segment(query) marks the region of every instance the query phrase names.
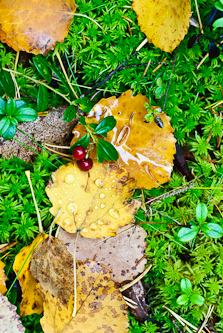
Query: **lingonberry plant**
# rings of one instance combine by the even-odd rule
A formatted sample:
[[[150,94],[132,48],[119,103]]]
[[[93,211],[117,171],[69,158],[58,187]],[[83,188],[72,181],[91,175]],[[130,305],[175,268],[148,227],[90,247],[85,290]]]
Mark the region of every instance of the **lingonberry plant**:
[[[200,306],[204,304],[205,300],[204,297],[192,291],[192,285],[191,281],[187,278],[183,278],[180,283],[180,286],[182,293],[177,299],[177,303],[180,305],[185,305],[189,303],[190,302],[193,304],[198,305]]]

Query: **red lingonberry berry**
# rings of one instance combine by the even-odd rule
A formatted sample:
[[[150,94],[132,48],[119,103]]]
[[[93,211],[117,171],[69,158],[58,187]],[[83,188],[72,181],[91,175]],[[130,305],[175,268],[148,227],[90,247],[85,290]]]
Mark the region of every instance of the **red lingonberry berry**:
[[[86,154],[85,149],[81,146],[75,146],[72,151],[72,155],[74,159],[79,160],[83,160],[85,158]]]
[[[78,165],[81,170],[84,171],[88,171],[92,168],[93,164],[93,163],[92,159],[88,158],[87,159],[83,159],[79,161],[78,160]]]

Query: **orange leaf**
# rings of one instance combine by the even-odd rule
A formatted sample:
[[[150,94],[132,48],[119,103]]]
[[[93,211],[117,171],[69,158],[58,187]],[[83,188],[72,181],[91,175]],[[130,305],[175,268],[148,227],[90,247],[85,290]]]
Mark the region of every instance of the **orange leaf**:
[[[44,317],[40,320],[44,333],[57,333],[61,332],[68,333],[82,332],[87,333],[98,332],[105,333],[107,332],[128,333],[128,326],[127,309],[124,301],[118,287],[110,279],[110,275],[103,272],[103,268],[99,266],[93,261],[88,260],[85,264],[78,264],[77,271],[77,283],[78,309],[75,317],[72,317],[73,305],[73,296],[70,297],[68,307],[63,304],[58,298],[52,296],[41,288],[40,289],[44,296]]]
[[[1,0],[0,21],[0,37],[1,41],[6,43],[17,51],[21,50],[31,53],[37,54],[41,53],[45,55],[52,49],[54,49],[56,42],[62,43],[68,32],[76,7],[74,0],[46,0],[48,1],[40,0]]]
[[[5,282],[7,278],[5,275],[4,270],[5,265],[0,259],[0,293],[4,295],[5,294],[7,290]]]
[[[159,47],[162,51],[171,52],[178,46],[180,42],[184,37],[187,32],[189,25],[189,21],[191,14],[191,5],[190,0],[133,0],[132,9],[137,13],[138,23],[141,29],[146,35],[149,41],[153,43],[155,47]]]
[[[170,124],[170,117],[164,114],[159,114],[164,126],[161,128],[153,121],[150,123],[145,123],[144,118],[147,113],[145,103],[149,103],[148,98],[140,94],[134,97],[130,89],[117,98],[114,96],[107,99],[101,99],[93,108],[86,120],[87,123],[96,123],[103,118],[109,115],[113,115],[117,122],[116,126],[112,131],[108,132],[107,141],[111,142],[119,153],[119,159],[117,162],[119,166],[124,166],[129,173],[130,177],[134,177],[137,182],[137,188],[143,188],[150,189],[164,183],[169,181],[173,165],[173,157],[175,153],[175,144],[176,140],[173,135],[173,129]],[[75,128],[73,132],[75,136],[71,143],[71,145],[86,133],[85,127],[79,124]],[[89,157],[96,158],[96,152],[94,150]],[[157,107],[153,107],[155,110]]]
[[[20,273],[19,274],[18,279],[19,280],[23,295],[23,298],[20,307],[21,317],[29,315],[34,313],[41,314],[43,310],[42,306],[43,304],[42,298],[36,288],[36,283],[29,269],[30,262],[33,250],[48,236],[44,234],[38,234],[37,236],[31,244],[21,249],[20,253],[15,257],[15,261],[13,265],[13,269],[16,274]],[[23,269],[20,271],[21,267]]]

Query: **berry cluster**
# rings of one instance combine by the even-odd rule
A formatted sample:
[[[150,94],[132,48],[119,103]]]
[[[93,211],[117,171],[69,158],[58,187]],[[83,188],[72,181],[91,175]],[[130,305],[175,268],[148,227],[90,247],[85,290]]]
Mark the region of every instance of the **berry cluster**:
[[[72,154],[73,158],[77,160],[77,163],[79,167],[82,171],[88,171],[92,168],[93,164],[93,163],[92,159],[88,158],[84,158],[86,157],[86,153],[85,149],[81,146],[75,146],[73,150],[72,149]]]

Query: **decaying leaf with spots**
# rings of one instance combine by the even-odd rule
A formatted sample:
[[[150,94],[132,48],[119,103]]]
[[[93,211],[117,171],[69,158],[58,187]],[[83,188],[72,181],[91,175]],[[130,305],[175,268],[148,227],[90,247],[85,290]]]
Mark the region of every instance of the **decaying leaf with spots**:
[[[164,51],[168,52],[172,52],[179,44],[186,34],[189,26],[189,21],[191,14],[191,5],[190,0],[133,0],[132,8],[137,14],[138,23],[141,29],[146,35],[149,41],[153,43],[157,47]]]
[[[4,271],[5,264],[0,260],[0,293],[4,295],[5,294],[7,290],[5,281],[6,281],[7,278]]]
[[[127,308],[118,287],[110,280],[110,276],[108,273],[104,273],[103,268],[98,265],[93,261],[89,261],[84,264],[78,264],[77,273],[77,284],[78,308],[76,316],[72,318],[73,304],[73,297],[71,296],[69,300],[68,306],[63,305],[58,298],[52,296],[42,290],[44,298],[44,317],[40,320],[44,333],[58,333],[62,331],[64,333],[78,333],[82,332],[87,333],[92,333],[96,332],[105,333],[128,333],[128,325]]]
[[[86,120],[87,123],[96,123],[101,119],[112,114],[117,122],[116,126],[112,131],[108,132],[107,141],[111,142],[119,153],[118,165],[126,168],[130,176],[135,178],[137,182],[137,188],[143,188],[150,189],[166,182],[170,180],[171,173],[173,166],[173,160],[175,152],[175,144],[176,140],[173,135],[174,131],[170,124],[170,117],[164,114],[158,114],[163,123],[163,128],[158,127],[154,121],[150,123],[145,123],[144,118],[147,113],[145,103],[149,103],[148,98],[140,94],[134,97],[130,89],[117,98],[114,96],[107,99],[102,99],[94,106]],[[78,124],[73,131],[74,135],[71,145],[77,141],[78,139],[86,134],[85,127]],[[90,157],[96,160],[96,151],[91,150]],[[152,107],[155,109],[159,107]]]
[[[119,283],[128,280],[133,280],[138,274],[143,272],[147,261],[144,257],[144,253],[146,246],[145,238],[147,235],[146,231],[141,227],[130,224],[118,230],[118,231],[115,237],[109,237],[104,240],[91,239],[79,236],[76,251],[76,260],[84,262],[88,259],[92,259],[108,268],[108,272],[110,272],[112,280]],[[73,256],[76,239],[76,234],[71,234],[61,229],[59,233],[58,237],[66,246],[71,255]]]
[[[62,303],[62,304],[67,305],[70,297],[73,293],[74,287],[74,276],[73,257],[68,251],[64,244],[56,238],[52,237],[46,239],[35,249],[31,258],[30,270],[37,283],[40,283],[41,288],[46,292],[50,293],[53,297],[57,297]]]
[[[25,329],[19,319],[20,318],[18,314],[16,312],[17,307],[9,302],[7,297],[3,296],[0,292],[0,329],[1,333],[24,333]]]
[[[102,164],[95,162],[90,172],[81,171],[75,163],[69,163],[60,167],[57,171],[52,174],[52,182],[49,183],[45,191],[53,205],[50,211],[54,216],[59,215],[55,222],[68,232],[73,233],[77,231],[84,237],[93,238],[103,238],[107,236],[114,236],[119,228],[132,222],[135,214],[140,205],[140,201],[136,200],[129,201],[133,194],[136,184],[135,179],[128,179],[128,173],[125,168],[120,168],[116,165]]]
[[[23,296],[22,301],[20,304],[20,311],[21,317],[29,315],[34,313],[41,314],[43,310],[42,306],[43,304],[42,298],[36,288],[36,283],[29,269],[30,261],[32,254],[33,250],[47,237],[45,234],[39,234],[30,245],[24,247],[16,257],[13,266],[13,270],[17,275],[19,272],[18,278],[22,291]]]
[[[22,50],[30,53],[39,54],[39,53],[46,54],[52,49],[54,49],[56,42],[62,43],[68,32],[76,7],[74,0],[49,0],[45,1],[41,0],[1,0],[0,21],[0,38],[2,42],[6,43],[17,51]]]

